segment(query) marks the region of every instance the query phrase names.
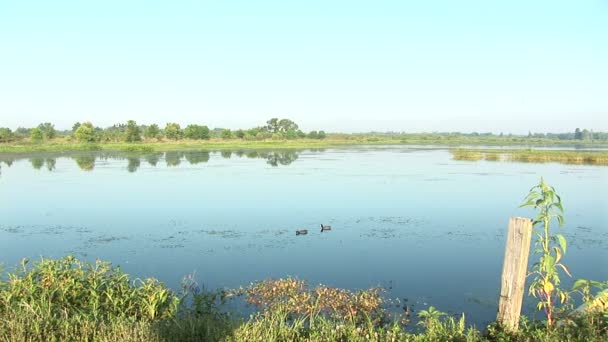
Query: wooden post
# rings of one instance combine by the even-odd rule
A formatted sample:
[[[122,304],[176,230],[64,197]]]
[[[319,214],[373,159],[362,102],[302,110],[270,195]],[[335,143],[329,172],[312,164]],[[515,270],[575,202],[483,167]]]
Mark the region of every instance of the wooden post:
[[[501,280],[501,287],[497,320],[502,326],[511,331],[517,331],[518,329],[523,297],[525,290],[525,284],[532,231],[533,227],[532,220],[528,218],[512,217],[509,221],[502,275]]]

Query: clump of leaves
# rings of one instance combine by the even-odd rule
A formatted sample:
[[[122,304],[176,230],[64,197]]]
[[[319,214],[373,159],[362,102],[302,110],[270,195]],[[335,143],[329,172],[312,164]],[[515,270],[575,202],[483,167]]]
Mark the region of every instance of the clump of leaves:
[[[534,253],[540,256],[539,261],[533,265],[531,274],[534,278],[529,288],[529,294],[539,299],[538,308],[546,313],[548,327],[552,326],[555,321],[556,303],[565,304],[569,299],[569,293],[560,288],[560,270],[571,276],[569,270],[561,261],[567,250],[567,240],[561,233],[553,235],[550,229],[551,222],[556,220],[560,227],[564,224],[563,209],[560,197],[554,188],[548,184],[541,178],[540,183],[531,189],[524,202],[520,207],[532,206],[539,211],[534,221],[536,239]]]
[[[602,282],[584,279],[579,279],[573,284],[572,292],[580,294],[583,300],[584,304],[581,308],[576,310],[574,313],[585,318],[590,326],[596,326],[604,323],[604,325],[608,324],[608,281]]]

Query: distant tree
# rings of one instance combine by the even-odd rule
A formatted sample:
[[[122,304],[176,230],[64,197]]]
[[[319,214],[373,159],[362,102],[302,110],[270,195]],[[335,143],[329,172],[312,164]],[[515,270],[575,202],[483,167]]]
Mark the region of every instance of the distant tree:
[[[12,141],[14,137],[13,134],[13,133],[10,128],[0,128],[0,143],[3,142],[7,142]]]
[[[271,118],[271,119],[267,121],[267,125],[265,128],[271,133],[277,133],[279,130],[279,119],[277,118]]]
[[[73,124],[72,129],[72,133],[76,132],[76,130],[80,127],[81,123],[79,122],[77,122]]]
[[[305,133],[301,130],[297,130],[297,137],[300,138],[304,138],[306,137],[306,133]]]
[[[582,133],[580,129],[581,128],[576,128],[575,131],[574,135],[574,139],[578,140],[582,140]]]
[[[41,141],[43,138],[43,132],[39,129],[41,128],[35,127],[37,128],[32,128],[30,131],[30,137],[32,141],[37,142]]]
[[[198,140],[203,139],[209,139],[210,137],[210,131],[208,127],[199,125],[192,124],[187,126],[184,130],[184,135],[186,138]]]
[[[288,131],[293,130],[294,132],[298,130],[298,128],[299,128],[297,124],[291,120],[287,119],[282,119],[278,122],[278,126],[279,132],[283,133],[287,133]]]
[[[280,133],[285,134],[291,130],[297,131],[299,127],[296,123],[288,119],[283,119],[273,118],[268,120],[265,128],[269,133],[273,134]]]
[[[153,124],[149,126],[144,130],[144,137],[148,139],[154,139],[154,138],[158,139],[160,136],[160,129],[158,125],[157,124]]]
[[[92,123],[88,122],[83,122],[78,128],[75,132],[74,135],[79,142],[83,142],[87,143],[96,141],[95,140],[95,129]]]
[[[29,136],[30,132],[30,130],[26,128],[22,127],[18,127],[13,134],[21,138],[24,138]]]
[[[169,139],[175,140],[180,139],[182,135],[182,131],[179,124],[175,123],[167,123],[164,132],[166,138]]]
[[[592,132],[586,129],[584,129],[581,133],[581,139],[584,140],[592,140],[593,136]]]
[[[127,142],[137,142],[141,141],[141,137],[140,128],[139,128],[134,120],[129,120],[127,123],[126,127],[124,140]]]
[[[322,130],[318,132],[318,139],[325,139],[326,137],[326,133]]]
[[[221,133],[221,137],[224,139],[231,139],[233,135],[231,130],[229,129],[223,129]]]
[[[294,129],[289,129],[285,134],[285,138],[292,140],[298,138],[298,135],[296,130]]]
[[[236,131],[235,134],[237,138],[242,139],[245,137],[245,133],[246,134],[244,130],[240,129]]]
[[[43,136],[43,138],[49,140],[49,139],[53,139],[56,135],[56,131],[53,124],[46,122],[47,123],[43,123],[39,124],[38,129],[42,132]]]

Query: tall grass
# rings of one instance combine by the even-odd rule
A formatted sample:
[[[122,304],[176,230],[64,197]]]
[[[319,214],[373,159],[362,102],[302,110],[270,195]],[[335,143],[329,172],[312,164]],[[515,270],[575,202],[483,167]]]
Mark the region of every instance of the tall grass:
[[[253,284],[245,289],[230,291],[203,291],[191,282],[186,282],[179,293],[170,290],[154,279],[134,280],[117,268],[100,261],[90,264],[70,257],[57,260],[43,259],[30,265],[26,260],[14,271],[4,274],[0,281],[0,341],[235,341],[464,341],[605,341],[608,337],[608,318],[604,312],[592,311],[593,317],[581,316],[550,330],[538,322],[523,321],[522,330],[516,334],[507,333],[492,324],[485,333],[467,324],[464,315],[450,316],[433,309],[420,312],[422,331],[413,332],[394,319],[388,319],[380,305],[382,300],[377,289],[355,292],[322,286],[310,287],[304,282],[291,278],[265,281]],[[240,318],[224,310],[222,304],[233,295],[242,295],[260,310],[247,319]]]

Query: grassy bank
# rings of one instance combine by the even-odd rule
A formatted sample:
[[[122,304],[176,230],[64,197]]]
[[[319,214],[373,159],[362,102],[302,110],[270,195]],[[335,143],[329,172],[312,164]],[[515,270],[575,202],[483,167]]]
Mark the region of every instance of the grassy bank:
[[[495,161],[506,161],[529,162],[541,163],[546,162],[556,162],[568,164],[606,165],[608,165],[608,151],[584,151],[578,150],[574,151],[554,150],[534,150],[528,149],[524,150],[512,149],[455,149],[451,151],[454,159],[459,160],[465,160],[476,161],[480,160]]]
[[[70,138],[62,137],[36,143],[27,140],[23,140],[18,142],[0,143],[0,152],[36,152],[48,151],[57,152],[98,150],[121,151],[134,151],[149,152],[158,151],[211,149],[218,150],[239,149],[326,148],[353,145],[426,145],[459,146],[548,146],[574,145],[591,146],[607,143],[600,141],[563,140],[543,138],[502,137],[483,137],[448,136],[419,134],[330,134],[324,139],[265,140],[223,139],[197,140],[149,140],[139,143],[109,142],[85,143],[79,143]]]
[[[193,280],[186,280],[180,293],[172,292],[154,279],[132,280],[118,269],[99,261],[94,264],[85,263],[71,257],[58,260],[43,260],[30,265],[25,262],[14,271],[3,275],[0,285],[0,340],[5,341],[218,341],[441,341],[605,341],[608,337],[608,318],[604,312],[594,311],[570,319],[550,330],[541,322],[523,321],[521,332],[509,335],[494,325],[483,331],[467,325],[464,315],[449,316],[432,308],[418,312],[420,330],[414,333],[406,327],[409,317],[406,313],[399,317],[389,316],[382,306],[384,302],[379,288],[355,292],[323,286],[312,287],[298,279],[283,279],[262,281],[243,289],[228,291],[201,291]],[[246,319],[224,311],[222,303],[236,296],[244,296],[249,304],[257,308],[255,314]]]

